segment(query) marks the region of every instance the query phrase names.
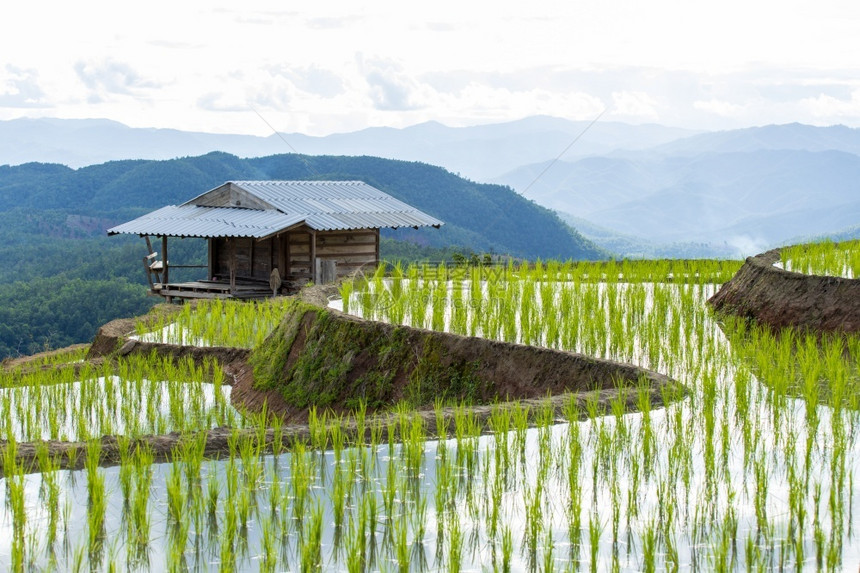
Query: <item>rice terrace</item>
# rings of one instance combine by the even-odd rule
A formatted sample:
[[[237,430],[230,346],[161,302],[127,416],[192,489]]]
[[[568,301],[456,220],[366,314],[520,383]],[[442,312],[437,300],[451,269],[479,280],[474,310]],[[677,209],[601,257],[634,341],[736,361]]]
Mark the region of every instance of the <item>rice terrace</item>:
[[[341,279],[338,287],[308,286],[298,294],[251,302],[213,299],[158,307],[148,315],[105,325],[93,344],[4,362],[0,403],[4,503],[0,512],[0,566],[6,570],[115,571],[690,571],[853,570],[860,566],[859,516],[855,516],[860,474],[860,335],[849,312],[834,329],[767,325],[739,307],[716,312],[708,302],[743,266],[740,260],[639,260],[579,262],[545,260],[492,265],[380,265],[374,273]],[[829,294],[858,288],[860,241],[783,247],[775,261],[786,275],[841,277]]]

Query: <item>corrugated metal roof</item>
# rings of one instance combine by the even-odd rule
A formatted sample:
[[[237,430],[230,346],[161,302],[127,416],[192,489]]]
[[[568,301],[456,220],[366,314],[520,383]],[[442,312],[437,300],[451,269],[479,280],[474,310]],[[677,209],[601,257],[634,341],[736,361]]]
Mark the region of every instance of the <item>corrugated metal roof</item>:
[[[310,228],[321,231],[378,228],[441,226],[443,222],[361,181],[233,181],[225,184],[237,187],[273,206],[275,210],[244,209],[225,205],[204,207],[193,204],[207,195],[223,189],[224,184],[179,206],[169,206],[109,230],[108,234],[126,233],[177,236],[213,237],[223,236],[264,237],[304,221]]]
[[[289,227],[300,224],[305,218],[297,216],[288,216],[273,210],[257,210],[222,207],[203,207],[192,205],[167,206],[128,222],[109,229],[107,234],[141,234],[186,237],[249,237],[260,238],[268,236]]]
[[[364,182],[358,181],[232,181],[231,184],[267,202],[286,214],[304,214],[308,225],[317,230],[415,226],[440,226],[442,222]]]

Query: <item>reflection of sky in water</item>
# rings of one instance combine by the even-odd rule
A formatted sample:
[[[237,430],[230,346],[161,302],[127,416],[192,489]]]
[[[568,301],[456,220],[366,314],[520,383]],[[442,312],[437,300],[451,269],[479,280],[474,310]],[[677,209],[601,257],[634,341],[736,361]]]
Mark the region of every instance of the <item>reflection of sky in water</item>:
[[[737,525],[737,544],[731,565],[745,571],[747,543],[768,555],[768,567],[779,567],[781,551],[787,553],[785,567],[795,569],[794,550],[787,547],[790,493],[786,467],[793,461],[802,471],[808,424],[804,402],[788,398],[783,408],[774,408],[765,386],[751,380],[751,406],[744,420],[738,416],[734,382],[739,372],[722,333],[705,314],[707,339],[685,348],[685,358],[675,368],[694,368],[676,375],[695,390],[685,401],[649,413],[655,451],[648,480],[642,463],[644,416],[637,413],[577,423],[582,444],[580,569],[587,570],[590,557],[589,524],[592,515],[602,530],[598,546],[598,570],[611,570],[614,554],[621,571],[641,571],[643,544],[648,529],[667,511],[666,499],[676,500],[676,516],[669,538],[678,551],[679,570],[713,570],[722,527],[733,515]],[[522,454],[516,445],[517,432],[505,434],[515,459],[508,467],[501,500],[500,524],[512,527],[512,570],[528,570],[528,556],[523,552],[526,523],[525,501],[534,492],[542,462],[548,467],[543,487],[543,520],[537,543],[536,559],[540,565],[551,532],[555,568],[567,569],[570,557],[568,507],[569,424],[558,424],[546,430],[527,429]],[[464,571],[493,570],[493,552],[501,559],[500,543],[488,541],[490,491],[495,480],[497,437],[479,437],[475,474],[462,477],[454,506],[463,537],[462,561]],[[816,550],[813,535],[813,490],[820,483],[819,517],[823,535],[829,540],[832,527],[829,509],[833,420],[830,408],[818,406],[819,419],[811,459],[810,487],[803,504],[807,509],[803,542],[805,567],[815,569]],[[258,512],[248,521],[246,554],[238,556],[238,569],[252,571],[260,569],[261,522],[280,515],[280,509],[271,514],[269,496],[274,471],[289,494],[291,479],[290,454],[263,457],[266,475],[256,494]],[[428,441],[420,472],[420,490],[428,502],[422,548],[428,570],[448,570],[447,540],[437,556],[438,524],[435,502],[440,442]],[[853,441],[859,430],[857,413],[848,412],[841,421],[848,436],[845,486],[842,560],[837,569],[857,570],[860,560],[853,503],[860,491],[848,478],[858,472],[858,447]],[[311,491],[324,505],[322,551],[325,570],[346,570],[345,553],[335,550],[335,528],[331,502],[334,456],[333,452],[307,454],[321,464]],[[61,507],[69,507],[69,555],[60,558],[60,570],[68,565],[76,548],[86,546],[86,472],[58,472],[62,486]],[[367,481],[355,480],[347,515],[356,515],[363,484],[378,497],[377,555],[386,571],[395,568],[393,549],[386,545],[383,494],[387,482],[389,454],[387,445],[378,448],[375,469]],[[163,567],[169,547],[166,483],[172,464],[156,464],[152,481],[150,563],[155,568]],[[104,553],[124,562],[125,550],[118,468],[103,469],[109,497],[106,529],[108,542]],[[765,509],[771,532],[767,543],[757,538],[755,461],[744,464],[744,427],[749,432],[759,460],[767,460]],[[207,525],[197,532],[193,523],[186,551],[186,562],[194,569],[218,569],[219,543],[211,543]],[[203,463],[203,493],[210,478],[219,482],[219,531],[223,531],[226,504],[237,500],[225,500],[228,461]],[[39,498],[40,475],[27,476],[28,531],[43,531],[47,518]],[[294,525],[285,537],[284,553],[280,555],[278,570],[297,570],[301,550]],[[3,510],[0,562],[8,567],[12,534],[11,514]],[[712,489],[705,480],[705,455],[712,444],[718,470]],[[703,410],[710,399],[716,416],[713,436],[707,438]],[[395,446],[392,454],[399,475],[405,472],[401,446]],[[715,379],[716,394],[709,398],[702,393],[704,377]],[[619,516],[618,546],[612,545],[613,505]],[[665,569],[666,547],[661,541],[657,548],[657,570]],[[633,484],[638,482],[637,514],[630,510],[629,497]],[[456,460],[456,440],[446,441],[447,459]],[[372,455],[368,449],[349,449],[341,456]],[[689,463],[689,489],[685,488],[681,459]],[[619,448],[617,458],[606,454],[609,442]],[[397,521],[404,496],[398,491],[395,513]],[[44,547],[38,547],[38,563],[47,563]],[[549,446],[550,456],[541,454],[542,435]],[[727,439],[722,439],[722,420],[727,421]],[[647,349],[636,348],[638,356],[647,357]],[[791,445],[785,438],[791,431],[796,439]],[[470,485],[474,497],[470,503],[466,490]],[[414,514],[414,507],[407,502],[406,513]],[[679,444],[675,459],[669,452]]]

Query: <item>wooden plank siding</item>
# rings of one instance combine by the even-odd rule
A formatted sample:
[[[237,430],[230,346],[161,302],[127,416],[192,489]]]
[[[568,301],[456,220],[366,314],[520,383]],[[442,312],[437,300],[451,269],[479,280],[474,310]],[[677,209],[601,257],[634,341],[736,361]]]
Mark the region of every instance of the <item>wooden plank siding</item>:
[[[347,275],[362,267],[375,267],[378,260],[379,236],[378,228],[346,231],[316,231],[315,257],[326,260],[335,260],[337,264],[338,277]],[[289,234],[290,266],[288,274],[293,277],[312,279],[311,254],[312,246],[310,233],[300,230]]]
[[[367,229],[344,231],[317,231],[315,245],[312,241],[311,229],[301,228],[265,240],[255,240],[251,238],[222,237],[209,239],[209,278],[229,278],[231,262],[235,264],[237,278],[248,278],[267,281],[273,268],[278,267],[283,280],[312,280],[312,252],[317,258],[336,261],[338,276],[345,276],[360,268],[375,268],[378,261],[379,245],[379,229]]]
[[[219,207],[238,207],[262,210],[273,209],[272,205],[266,202],[231,183],[228,183],[192,200],[189,203],[200,206]]]

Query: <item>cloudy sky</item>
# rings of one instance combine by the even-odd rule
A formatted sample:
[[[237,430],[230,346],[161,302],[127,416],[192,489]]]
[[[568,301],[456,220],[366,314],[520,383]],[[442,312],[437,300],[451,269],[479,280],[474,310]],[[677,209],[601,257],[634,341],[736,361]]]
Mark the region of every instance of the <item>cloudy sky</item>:
[[[212,132],[270,135],[269,124],[281,131],[320,135],[382,125],[401,127],[433,119],[449,125],[473,125],[544,114],[573,119],[592,119],[605,110],[604,120],[710,129],[793,122],[860,127],[860,3],[855,0],[723,0],[715,3],[686,0],[574,0],[519,2],[449,1],[425,2],[332,0],[319,2],[155,0],[142,3],[87,1],[79,2],[16,2],[4,5],[0,33],[0,120],[20,117],[109,118],[137,127],[163,127]]]

